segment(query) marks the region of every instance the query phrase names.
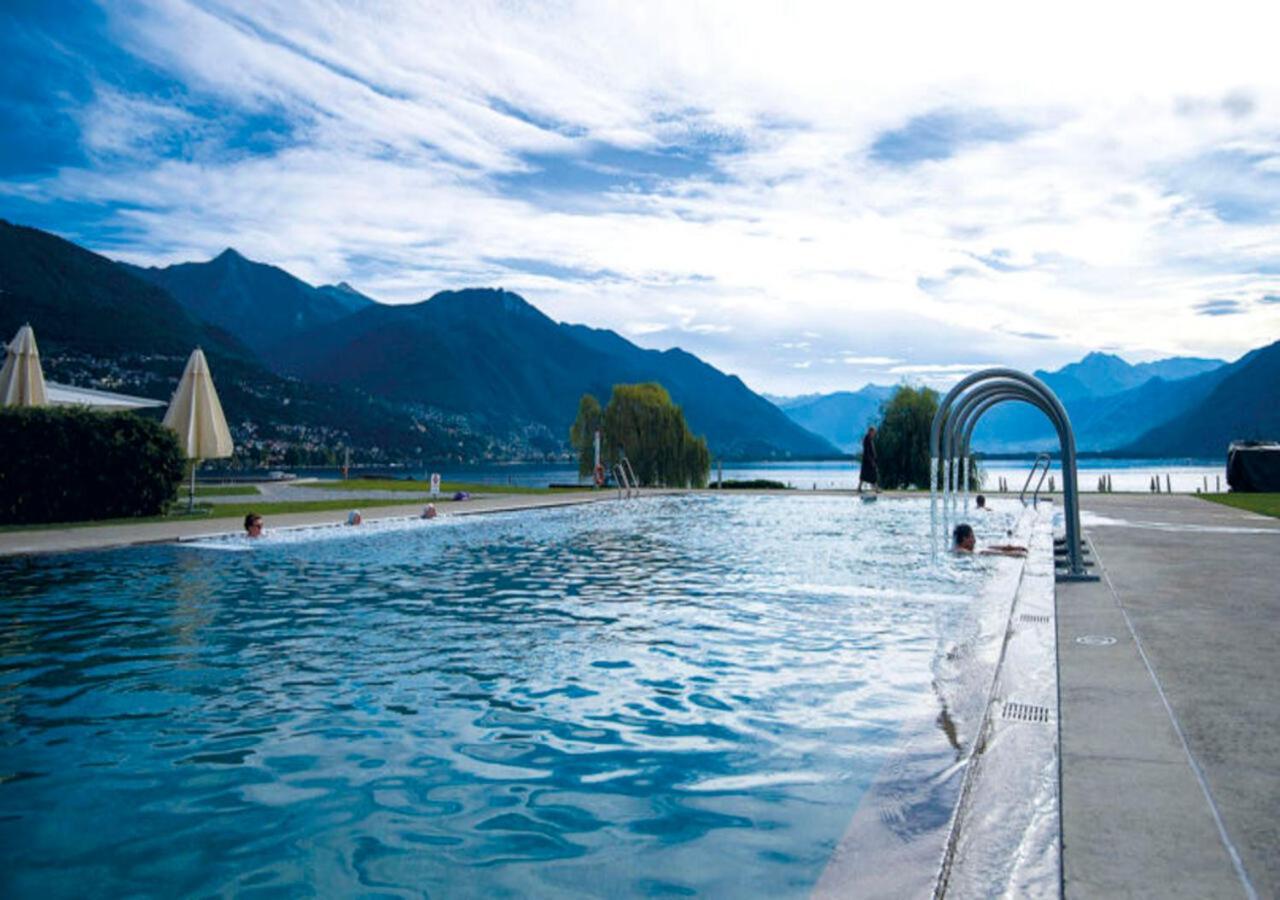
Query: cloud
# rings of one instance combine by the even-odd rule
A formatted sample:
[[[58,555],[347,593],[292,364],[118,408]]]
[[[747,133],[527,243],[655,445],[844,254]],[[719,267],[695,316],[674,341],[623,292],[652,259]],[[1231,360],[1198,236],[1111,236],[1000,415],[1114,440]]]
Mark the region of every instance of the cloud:
[[[890,373],[898,375],[955,375],[959,377],[972,372],[995,365],[994,363],[947,363],[945,364],[924,364],[896,365],[889,369]]]
[[[889,366],[900,362],[903,360],[894,357],[874,356],[864,356],[846,355],[841,358],[842,362],[847,365],[862,366]]]
[[[996,22],[975,23],[963,9],[939,6],[925,35],[910,10],[740,5],[729,15],[715,6],[573,2],[542,7],[482,2],[443,6],[161,0],[148,4],[83,5],[74,15],[29,3],[0,30],[0,50],[23,77],[0,78],[0,213],[142,264],[206,258],[229,244],[319,284],[346,280],[389,302],[415,301],[442,288],[494,283],[519,291],[557,319],[619,329],[653,347],[678,342],[759,387],[791,392],[850,388],[892,366],[963,366],[973,351],[1027,370],[1061,363],[1101,343],[1142,355],[1238,355],[1254,342],[1270,301],[1243,304],[1236,319],[1202,313],[1203,297],[1273,297],[1280,249],[1280,138],[1273,126],[1280,101],[1266,28],[1235,29],[1231,6],[1213,19],[1167,14],[1154,41],[1146,13],[1108,8],[1106,30],[1085,14],[1066,20],[1034,7],[1011,8]],[[1081,71],[1073,47],[1093,47],[1090,68]],[[798,350],[812,357],[807,370],[792,369]],[[1143,66],[1132,66],[1135,41],[1144,47]]]
[[[1259,303],[1266,304],[1280,304],[1280,294],[1267,294],[1259,297]]]
[[[1194,305],[1195,313],[1205,316],[1218,316],[1237,315],[1244,312],[1243,304],[1239,300],[1222,298],[1214,298],[1204,300]]]

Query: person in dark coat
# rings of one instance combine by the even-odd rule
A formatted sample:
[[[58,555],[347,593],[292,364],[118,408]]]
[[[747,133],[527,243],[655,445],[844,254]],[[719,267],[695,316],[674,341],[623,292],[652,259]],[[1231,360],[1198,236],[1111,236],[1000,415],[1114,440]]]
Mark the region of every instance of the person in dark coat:
[[[861,467],[859,479],[858,492],[862,492],[864,483],[869,483],[874,490],[878,491],[879,474],[875,445],[874,441],[876,432],[874,425],[868,427],[862,443],[862,452]]]

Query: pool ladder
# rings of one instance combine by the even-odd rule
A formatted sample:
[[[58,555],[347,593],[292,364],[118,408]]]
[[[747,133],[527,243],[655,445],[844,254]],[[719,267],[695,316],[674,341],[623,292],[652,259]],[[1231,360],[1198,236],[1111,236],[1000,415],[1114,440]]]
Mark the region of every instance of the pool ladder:
[[[618,485],[619,499],[623,498],[625,490],[625,497],[630,499],[634,491],[638,496],[639,490],[639,484],[628,458],[624,455],[614,466],[615,479]]]
[[[1031,482],[1042,462],[1044,466],[1033,493],[1032,501],[1034,506],[1038,506],[1038,495],[1051,468],[1051,456],[1046,453],[1039,453],[1036,458],[1020,493],[1019,499],[1025,507],[1026,502],[1025,495]]]

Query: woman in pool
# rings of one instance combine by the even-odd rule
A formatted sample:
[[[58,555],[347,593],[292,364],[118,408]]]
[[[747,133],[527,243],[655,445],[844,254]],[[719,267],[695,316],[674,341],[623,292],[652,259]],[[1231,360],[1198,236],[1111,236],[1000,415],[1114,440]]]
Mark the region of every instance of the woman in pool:
[[[976,537],[972,526],[966,523],[959,523],[953,531],[953,542],[952,553],[974,553],[976,546]],[[1016,557],[1025,557],[1027,553],[1027,547],[1013,544],[987,546],[975,552],[985,555],[1000,555]]]
[[[263,519],[261,515],[251,512],[245,516],[244,523],[245,532],[247,537],[252,539],[262,537],[263,533]]]

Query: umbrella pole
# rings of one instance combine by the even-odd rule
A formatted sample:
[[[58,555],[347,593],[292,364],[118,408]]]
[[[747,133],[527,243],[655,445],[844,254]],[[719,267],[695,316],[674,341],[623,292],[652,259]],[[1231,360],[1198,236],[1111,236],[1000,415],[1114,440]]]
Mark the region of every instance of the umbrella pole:
[[[197,458],[191,461],[190,473],[189,498],[188,512],[193,514],[194,505],[195,471],[199,461]]]

